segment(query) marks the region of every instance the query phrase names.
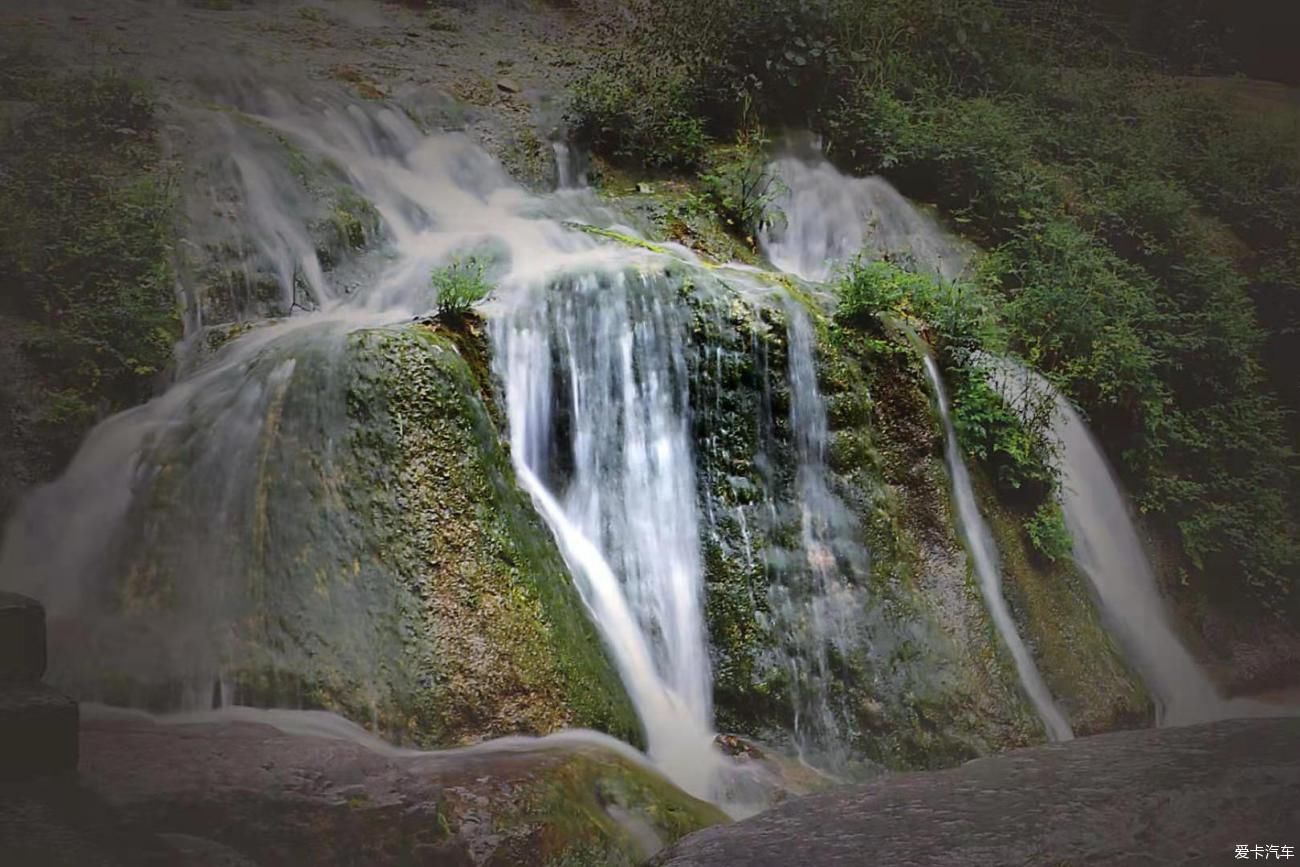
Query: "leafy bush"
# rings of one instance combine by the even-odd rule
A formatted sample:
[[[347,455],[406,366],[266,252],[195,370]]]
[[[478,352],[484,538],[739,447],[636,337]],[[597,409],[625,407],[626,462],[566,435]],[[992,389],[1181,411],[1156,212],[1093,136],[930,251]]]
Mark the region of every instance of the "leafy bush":
[[[1050,407],[1044,402],[1024,401],[1024,414],[1014,411],[988,384],[986,374],[972,362],[974,350],[1001,348],[1003,337],[993,318],[992,302],[978,282],[947,283],[901,268],[891,262],[858,260],[844,273],[838,285],[839,301],[836,317],[841,323],[878,332],[884,318],[907,322],[924,333],[935,346],[951,383],[954,428],[966,454],[983,465],[1002,493],[1010,499],[1031,505],[1044,501],[1056,482],[1049,437]]]
[[[950,370],[949,377],[952,390],[953,424],[965,453],[982,465],[994,481],[1001,496],[1014,504],[1031,507],[1047,500],[1057,483],[1057,473],[1054,463],[1055,446],[1051,436],[1051,405],[1046,401],[1026,401],[1023,410],[1013,410],[989,384],[986,375],[977,368],[966,367]]]
[[[636,67],[617,71],[597,70],[576,83],[569,113],[577,137],[595,150],[622,162],[657,168],[692,169],[701,164],[709,142],[702,119],[695,114],[695,102],[690,80],[684,72],[660,62],[646,67]]]
[[[461,318],[488,295],[491,289],[484,276],[484,266],[472,257],[468,259],[457,259],[447,266],[435,271],[431,278],[431,284],[436,294],[437,316],[444,320],[453,321]]]
[[[1048,561],[1054,563],[1068,560],[1072,553],[1073,539],[1065,523],[1064,516],[1058,503],[1054,499],[1042,504],[1025,524],[1026,531],[1034,550]]]
[[[859,258],[843,271],[837,287],[838,298],[837,317],[843,321],[878,329],[880,317],[912,322],[928,334],[946,362],[965,363],[971,351],[980,348],[1001,348],[1002,337],[993,317],[994,309],[991,298],[979,281],[946,282],[905,268],[888,259],[872,261]]]
[[[751,132],[742,135],[728,155],[699,177],[704,198],[731,231],[747,239],[752,246],[754,237],[763,226],[784,221],[785,216],[774,203],[786,190],[782,181],[770,172],[765,147],[767,143],[761,132]]]

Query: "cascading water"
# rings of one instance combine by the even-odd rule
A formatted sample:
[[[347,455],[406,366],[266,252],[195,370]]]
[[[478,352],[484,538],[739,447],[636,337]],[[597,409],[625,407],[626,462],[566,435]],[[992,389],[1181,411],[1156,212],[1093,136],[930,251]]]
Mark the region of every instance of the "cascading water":
[[[689,387],[685,362],[686,321],[668,280],[632,270],[578,276],[522,294],[496,323],[497,367],[505,386],[516,472],[556,535],[582,591],[616,659],[647,732],[650,755],[691,791],[707,797],[717,761],[711,747],[711,684],[702,610],[703,598],[694,465],[689,431]]]
[[[837,265],[857,255],[903,258],[914,267],[942,279],[953,279],[962,272],[969,256],[962,245],[920,212],[881,178],[846,178],[823,159],[788,156],[772,163],[768,171],[783,181],[775,205],[782,213],[761,236],[764,250],[775,266],[808,280],[826,280]],[[1003,597],[996,550],[977,506],[949,417],[946,395],[932,358],[927,354],[924,360],[945,432],[947,462],[964,540],[971,555],[984,599],[1000,635],[1013,657],[1022,684],[1053,741],[1073,738],[1070,726],[1056,706],[1014,624]],[[794,410],[792,421],[801,445],[800,488],[805,505],[804,534],[818,596],[813,611],[838,612],[842,618],[857,607],[835,598],[846,590],[827,573],[825,549],[810,528],[836,511],[816,469],[823,464],[825,418],[812,369],[812,342],[801,333],[803,317],[791,316],[790,357]],[[815,631],[835,644],[843,639],[845,632],[822,623],[814,615]],[[805,684],[817,684],[826,674],[817,667],[801,678]]]
[[[566,142],[557,140],[552,143],[552,149],[555,157],[556,171],[556,187],[561,190],[582,188],[587,186],[587,181],[585,165],[579,153],[573,150]]]
[[[862,639],[863,582],[870,568],[868,551],[858,540],[862,533],[842,501],[832,492],[826,466],[829,436],[825,405],[818,386],[814,334],[808,314],[796,302],[786,305],[789,362],[790,424],[795,440],[795,495],[799,514],[800,544],[805,580],[774,583],[768,591],[776,629],[783,634],[795,705],[794,736],[803,760],[830,773],[843,766],[848,743],[843,720],[832,699],[837,675],[832,657],[845,660]]]
[[[946,393],[938,367],[932,355],[926,351],[923,357],[924,370],[933,391],[945,438],[945,458],[951,482],[960,531],[971,559],[987,609],[1004,644],[1012,656],[1022,685],[1044,725],[1050,739],[1056,741],[1073,739],[1073,733],[1067,720],[1056,705],[1014,623],[1001,589],[1002,578],[997,550],[990,531],[980,512],[952,422]]]
[[[773,162],[768,171],[782,182],[773,205],[780,213],[760,235],[760,242],[770,261],[781,270],[815,282],[829,279],[835,266],[863,253],[871,257],[905,257],[922,270],[950,280],[961,274],[970,257],[964,246],[904,198],[886,181],[877,177],[856,178],[841,174],[823,158],[806,159],[789,155]]]
[[[53,624],[75,625],[70,634],[93,637],[93,654],[56,640],[53,676],[81,697],[169,709],[201,710],[240,699],[228,682],[231,666],[267,666],[289,674],[289,694],[258,692],[258,700],[293,705],[295,684],[342,670],[349,682],[378,683],[400,658],[406,636],[385,625],[410,603],[350,513],[347,490],[339,490],[349,408],[356,398],[337,374],[356,331],[399,325],[435,306],[429,274],[457,256],[474,255],[490,267],[495,365],[503,383],[516,475],[550,527],[641,719],[652,759],[676,782],[699,797],[715,796],[720,755],[712,747],[711,698],[685,348],[689,333],[680,290],[694,259],[596,239],[561,220],[613,224],[616,218],[579,189],[554,197],[531,197],[463,136],[422,134],[401,114],[385,108],[304,104],[262,95],[231,132],[227,178],[240,188],[244,219],[282,292],[281,309],[303,308],[282,323],[259,327],[233,341],[158,399],[96,427],[63,478],[39,491],[9,526],[0,566],[0,584],[44,598]],[[314,155],[377,212],[387,242],[364,283],[335,286],[313,247],[299,200],[281,189],[297,168],[266,159],[268,133]],[[342,567],[348,577],[325,590],[319,581]],[[309,304],[292,303],[301,288]]]
[[[1072,537],[1075,560],[1091,583],[1107,623],[1156,699],[1158,725],[1189,724],[1232,714],[1173,629],[1124,496],[1103,453],[1074,407],[1038,374],[1007,359],[986,358],[982,360],[990,370],[990,381],[1008,403],[1024,411],[1040,399],[1050,400],[1053,412],[1052,432],[1059,444],[1061,504]]]
[[[1102,453],[1075,410],[1038,375],[1006,361],[989,361],[997,374],[994,379],[1010,402],[1046,396],[1057,405],[1055,431],[1062,443],[1062,504],[1074,541],[1075,559],[1093,584],[1106,619],[1157,698],[1161,724],[1183,724],[1224,717],[1289,713],[1295,710],[1243,699],[1223,700],[1175,634],[1162,603],[1123,496]],[[883,179],[845,177],[818,154],[778,158],[768,170],[783,182],[773,205],[780,211],[759,236],[768,260],[784,271],[814,282],[829,279],[837,266],[857,255],[899,260],[907,266],[949,281],[960,275],[970,258],[968,248],[915,208]],[[1053,701],[1014,626],[1001,593],[996,551],[970,489],[969,477],[954,436],[941,381],[932,359],[926,356],[925,369],[936,396],[945,431],[947,461],[965,542],[972,557],[987,606],[1017,665],[1022,683],[1052,739],[1071,738],[1071,729]],[[793,379],[805,353],[792,331],[790,367]],[[800,393],[815,394],[805,386]]]

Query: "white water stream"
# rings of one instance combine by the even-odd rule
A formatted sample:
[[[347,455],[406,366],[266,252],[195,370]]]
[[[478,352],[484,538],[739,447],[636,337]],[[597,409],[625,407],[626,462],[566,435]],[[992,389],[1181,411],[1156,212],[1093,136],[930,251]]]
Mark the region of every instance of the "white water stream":
[[[1002,591],[1002,576],[998,553],[992,535],[980,511],[951,418],[948,400],[938,367],[932,355],[926,353],[923,358],[924,368],[935,398],[944,434],[945,458],[953,490],[953,498],[959,521],[959,527],[973,566],[986,607],[1003,642],[1012,656],[1021,684],[1042,721],[1050,739],[1055,742],[1073,739],[1071,727],[1053,699],[1017,629]]]
[[[1041,376],[1009,360],[984,359],[991,371],[990,382],[1009,404],[1025,412],[1027,403],[1046,398],[1053,408],[1053,434],[1058,442],[1062,510],[1072,537],[1075,560],[1092,585],[1106,622],[1156,699],[1158,725],[1189,724],[1232,715],[1214,687],[1175,632],[1132,518],[1127,500],[1097,443],[1074,407]]]

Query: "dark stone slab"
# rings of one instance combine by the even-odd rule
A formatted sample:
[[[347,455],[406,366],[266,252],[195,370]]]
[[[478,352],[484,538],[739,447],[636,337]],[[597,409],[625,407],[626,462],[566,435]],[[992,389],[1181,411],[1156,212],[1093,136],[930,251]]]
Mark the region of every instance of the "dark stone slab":
[[[599,740],[511,741],[465,750],[419,753],[394,749],[329,715],[289,711],[214,712],[207,722],[160,723],[130,712],[91,708],[82,716],[80,769],[76,775],[0,784],[0,865],[195,867],[360,867],[545,867],[636,863],[641,857],[632,829],[649,831],[659,845],[715,817],[715,811],[671,788],[664,780]],[[289,733],[253,719],[276,720],[294,732]]]
[[[1300,855],[1300,718],[1265,720],[1236,720],[1199,726],[1107,734],[980,759],[948,771],[902,774],[865,785],[845,788],[794,799],[754,818],[693,833],[649,862],[654,867],[862,867],[866,865],[1086,865],[1147,864],[1217,865],[1234,863],[1237,845],[1290,846]]]
[[[37,601],[17,594],[0,592],[0,683],[12,682],[33,683],[39,682],[44,673],[46,665],[46,638],[44,609]]]
[[[49,688],[38,684],[10,684],[0,686],[0,781],[76,772],[79,752],[79,714],[76,702]]]

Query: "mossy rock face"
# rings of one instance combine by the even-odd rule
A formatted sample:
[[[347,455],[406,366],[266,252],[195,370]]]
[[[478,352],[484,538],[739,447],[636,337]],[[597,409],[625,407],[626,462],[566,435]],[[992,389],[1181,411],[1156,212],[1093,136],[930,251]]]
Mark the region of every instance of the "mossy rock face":
[[[617,677],[613,674],[548,531],[514,483],[510,463],[487,405],[486,354],[481,332],[449,336],[420,328],[397,333],[369,332],[353,338],[352,345],[378,362],[353,380],[348,397],[359,470],[369,482],[357,507],[375,532],[385,561],[424,590],[420,633],[411,646],[438,676],[428,699],[443,744],[514,731],[550,731],[566,725],[597,727],[634,740],[637,730]],[[473,320],[467,320],[465,330],[479,332]]]
[[[618,756],[593,750],[577,753],[539,777],[513,815],[503,818],[501,825],[534,825],[527,853],[521,852],[518,864],[530,860],[552,867],[597,867],[638,864],[661,848],[700,828],[726,822],[728,817],[715,807],[684,794],[661,777]]]
[[[989,483],[980,479],[981,508],[996,539],[1002,563],[1006,597],[1022,637],[1031,648],[1045,682],[1078,737],[1118,729],[1150,727],[1154,722],[1154,708],[1150,697],[1103,624],[1086,580],[1068,556],[1053,562],[1039,554],[1027,540],[1024,530],[1025,518],[996,500]]]
[[[810,700],[830,710],[832,732],[812,733],[838,742],[811,745],[842,760],[836,772],[868,776],[881,767],[899,769],[948,766],[977,755],[1042,739],[1041,728],[1027,706],[970,581],[947,509],[947,488],[919,368],[909,362],[905,346],[876,346],[856,332],[837,329],[795,291],[778,289],[769,303],[743,302],[738,294],[689,297],[697,312],[692,354],[692,404],[699,476],[709,623],[718,728],[793,748],[796,705],[806,716]],[[796,432],[792,429],[789,318],[794,310],[810,317],[815,335],[816,373],[829,428],[825,474],[834,509],[828,542],[842,586],[832,608],[844,624],[838,635],[825,635],[823,693],[815,696],[791,677],[791,656],[819,650],[790,640],[810,611],[811,562],[802,537]]]
[[[226,348],[190,381],[201,397],[178,396],[142,458],[141,485],[126,520],[104,588],[83,592],[83,608],[75,614],[104,654],[63,647],[54,680],[82,697],[163,709],[230,703],[327,708],[364,723],[401,742],[426,746],[463,744],[510,733],[547,733],[563,727],[592,727],[636,743],[640,728],[548,531],[515,483],[486,389],[486,346],[479,321],[466,317],[456,334],[419,325],[359,331],[327,320],[257,329]],[[202,653],[186,655],[198,635]]]

